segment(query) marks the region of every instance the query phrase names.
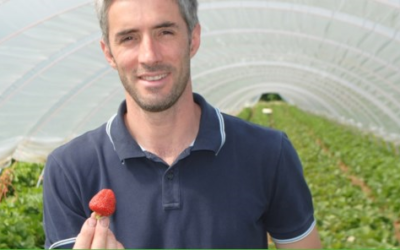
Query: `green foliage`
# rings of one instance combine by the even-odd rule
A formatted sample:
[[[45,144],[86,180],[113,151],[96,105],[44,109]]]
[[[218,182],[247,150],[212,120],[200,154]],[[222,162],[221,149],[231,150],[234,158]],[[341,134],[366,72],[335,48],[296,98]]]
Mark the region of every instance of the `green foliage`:
[[[43,166],[37,164],[17,163],[12,166],[14,177],[12,181],[12,186],[7,194],[6,199],[2,200],[0,204],[0,220],[2,225],[0,228],[0,248],[2,249],[6,248],[10,249],[17,248],[31,249],[44,248],[44,235],[42,223],[42,187],[36,188],[36,184],[42,170]]]
[[[304,166],[304,172],[313,196],[317,225],[324,248],[339,248],[343,249],[356,248],[368,249],[377,248],[386,249],[399,247],[399,243],[395,240],[394,223],[400,210],[398,199],[400,195],[400,185],[398,185],[400,162],[393,152],[373,142],[370,137],[350,128],[311,114],[303,112],[296,108],[283,103],[259,103],[253,110],[253,114],[250,121],[266,126],[277,128],[286,132],[297,150]],[[373,197],[352,182],[350,176],[355,176],[364,181],[371,188]],[[274,111],[270,116],[262,113],[262,108],[269,108]],[[347,174],[339,167],[342,162],[349,168]]]

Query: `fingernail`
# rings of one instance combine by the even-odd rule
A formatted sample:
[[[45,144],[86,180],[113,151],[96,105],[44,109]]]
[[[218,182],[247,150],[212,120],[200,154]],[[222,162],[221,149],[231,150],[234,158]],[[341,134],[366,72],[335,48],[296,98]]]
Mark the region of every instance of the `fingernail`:
[[[104,227],[108,227],[109,225],[109,218],[107,217],[102,217],[100,220],[100,225]]]
[[[95,227],[97,222],[97,220],[93,218],[89,218],[88,221],[88,225],[91,227]]]

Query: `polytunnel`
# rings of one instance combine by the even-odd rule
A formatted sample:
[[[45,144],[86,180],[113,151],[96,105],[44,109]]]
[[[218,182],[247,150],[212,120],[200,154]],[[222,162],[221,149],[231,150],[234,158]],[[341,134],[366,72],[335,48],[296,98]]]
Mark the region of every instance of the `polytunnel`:
[[[236,114],[244,107],[254,105],[263,93],[279,93],[284,100],[305,110],[356,126],[360,129],[373,132],[387,140],[399,144],[400,137],[400,0],[199,0],[199,15],[202,28],[202,41],[200,50],[192,61],[192,74],[194,91],[203,94],[208,101],[226,113]],[[116,111],[124,96],[118,75],[107,63],[101,51],[99,43],[101,34],[91,0],[0,0],[0,166],[6,166],[13,159],[20,161],[43,162],[54,148],[77,136],[106,122]]]

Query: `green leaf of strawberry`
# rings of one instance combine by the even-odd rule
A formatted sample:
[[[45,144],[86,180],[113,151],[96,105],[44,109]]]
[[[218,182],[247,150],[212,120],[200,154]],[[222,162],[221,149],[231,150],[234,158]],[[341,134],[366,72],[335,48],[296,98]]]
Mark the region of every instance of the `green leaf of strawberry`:
[[[89,204],[89,208],[96,213],[96,218],[98,219],[103,216],[108,216],[112,215],[115,211],[116,201],[114,192],[110,189],[102,189],[90,200]]]

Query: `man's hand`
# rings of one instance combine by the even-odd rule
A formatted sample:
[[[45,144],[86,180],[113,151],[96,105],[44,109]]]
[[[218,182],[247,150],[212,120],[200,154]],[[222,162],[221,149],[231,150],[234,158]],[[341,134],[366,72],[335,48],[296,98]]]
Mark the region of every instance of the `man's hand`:
[[[77,237],[74,247],[74,249],[124,249],[123,245],[117,241],[114,235],[109,228],[110,221],[108,217],[103,217],[98,220],[95,217],[94,213],[88,218],[82,227],[81,231]]]

